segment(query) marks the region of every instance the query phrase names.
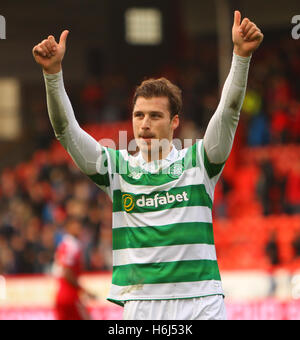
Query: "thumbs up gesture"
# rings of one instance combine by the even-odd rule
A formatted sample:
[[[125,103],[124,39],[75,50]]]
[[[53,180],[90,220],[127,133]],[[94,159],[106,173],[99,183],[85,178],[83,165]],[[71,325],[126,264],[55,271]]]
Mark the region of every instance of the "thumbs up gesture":
[[[248,18],[244,18],[241,23],[241,14],[239,11],[235,11],[234,16],[234,22],[232,30],[232,35],[234,47],[234,52],[238,55],[244,57],[248,57],[259,47],[263,40],[264,36],[259,28],[252,22]]]
[[[39,65],[41,65],[44,71],[49,74],[53,74],[57,73],[61,70],[62,66],[61,66],[63,58],[65,54],[66,48],[66,42],[69,32],[70,31],[66,30],[61,33],[59,43],[56,42],[54,37],[51,35],[33,48],[32,52],[35,60]]]

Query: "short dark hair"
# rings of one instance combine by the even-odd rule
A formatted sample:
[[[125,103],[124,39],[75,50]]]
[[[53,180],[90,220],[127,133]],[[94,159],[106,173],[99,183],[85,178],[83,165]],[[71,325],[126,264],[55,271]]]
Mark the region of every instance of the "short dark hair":
[[[136,89],[133,99],[133,107],[134,107],[139,96],[148,99],[155,97],[166,97],[169,99],[170,113],[171,119],[176,115],[182,115],[183,104],[182,97],[182,93],[181,89],[166,78],[163,77],[158,79],[151,78],[142,82]]]

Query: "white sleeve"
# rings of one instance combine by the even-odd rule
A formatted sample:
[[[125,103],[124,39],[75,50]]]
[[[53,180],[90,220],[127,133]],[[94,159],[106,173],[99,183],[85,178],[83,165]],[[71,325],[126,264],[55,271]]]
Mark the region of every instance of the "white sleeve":
[[[97,162],[101,156],[101,148],[100,144],[80,127],[75,117],[72,106],[65,90],[64,85],[62,71],[56,74],[48,74],[44,73],[44,77],[46,89],[48,111],[51,123],[53,127],[56,137],[67,151],[82,172],[88,175],[93,175],[97,173]]]
[[[233,54],[233,58],[230,72],[223,89],[221,99],[219,105],[208,126],[204,138],[204,148],[210,163],[217,164],[224,164],[228,158],[231,151],[240,116],[240,112],[245,98],[250,63],[251,57],[246,58]]]

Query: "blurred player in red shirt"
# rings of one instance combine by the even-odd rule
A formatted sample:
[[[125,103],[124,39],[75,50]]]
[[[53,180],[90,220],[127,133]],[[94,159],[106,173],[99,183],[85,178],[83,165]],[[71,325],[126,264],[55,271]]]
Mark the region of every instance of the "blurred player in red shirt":
[[[70,219],[66,224],[66,233],[58,247],[55,256],[55,264],[57,272],[56,274],[58,279],[58,288],[55,303],[55,311],[57,320],[90,320],[91,318],[87,309],[80,299],[80,295],[84,294],[90,298],[94,298],[95,297],[79,285],[78,279],[81,272],[81,268],[82,248],[79,239],[81,231],[81,223],[75,219]]]

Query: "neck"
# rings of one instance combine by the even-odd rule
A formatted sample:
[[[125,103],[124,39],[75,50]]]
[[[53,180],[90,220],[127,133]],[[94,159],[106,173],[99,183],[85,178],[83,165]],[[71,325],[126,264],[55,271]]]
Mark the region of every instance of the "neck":
[[[162,160],[166,158],[170,153],[173,147],[174,146],[170,143],[168,147],[169,148],[160,148],[159,151],[155,152],[154,152],[150,150],[145,151],[141,151],[143,159],[148,163],[155,161]]]

